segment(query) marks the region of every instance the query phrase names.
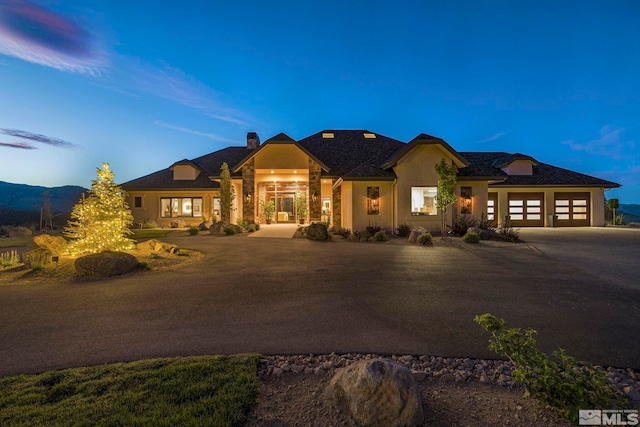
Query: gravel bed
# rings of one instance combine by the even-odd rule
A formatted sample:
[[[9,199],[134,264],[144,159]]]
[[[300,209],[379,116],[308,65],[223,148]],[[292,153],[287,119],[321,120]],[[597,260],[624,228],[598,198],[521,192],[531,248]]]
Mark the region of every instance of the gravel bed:
[[[482,383],[495,384],[511,389],[514,385],[512,379],[513,363],[509,361],[465,358],[451,358],[423,355],[419,356],[407,355],[400,355],[384,356],[376,354],[358,354],[354,353],[342,354],[331,353],[320,355],[280,355],[266,356],[260,360],[258,370],[259,376],[264,379],[282,376],[286,372],[297,374],[327,375],[332,374],[334,370],[348,365],[356,361],[385,357],[393,360],[405,366],[411,371],[418,381],[423,381],[428,378],[433,378],[450,382],[463,383],[470,380],[476,380]],[[640,374],[629,368],[624,369],[610,367],[606,368],[609,381],[622,391],[633,401],[640,401]]]

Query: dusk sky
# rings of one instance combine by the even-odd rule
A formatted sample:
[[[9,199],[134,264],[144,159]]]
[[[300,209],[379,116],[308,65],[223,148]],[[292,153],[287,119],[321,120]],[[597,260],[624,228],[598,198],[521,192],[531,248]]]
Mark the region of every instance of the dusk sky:
[[[605,192],[606,198],[619,197],[621,203],[640,203],[640,1],[350,1],[148,1],[0,0],[0,181],[48,186],[73,184],[88,187],[102,161],[110,163],[120,183],[160,170],[179,160],[194,158],[231,145],[244,145],[247,131],[256,131],[263,141],[282,131],[297,140],[325,129],[365,129],[407,142],[422,132],[443,138],[458,151],[500,151],[525,153],[543,162],[617,182],[624,187]]]

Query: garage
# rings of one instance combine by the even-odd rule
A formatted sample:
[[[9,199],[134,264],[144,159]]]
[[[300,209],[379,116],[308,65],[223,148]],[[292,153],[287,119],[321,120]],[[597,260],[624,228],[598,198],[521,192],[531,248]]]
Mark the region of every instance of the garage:
[[[591,216],[590,211],[590,193],[586,192],[556,192],[554,195],[554,213],[557,217],[557,227],[570,227],[591,226],[590,220]]]
[[[511,225],[515,227],[544,227],[544,192],[531,193],[508,193],[508,213]]]

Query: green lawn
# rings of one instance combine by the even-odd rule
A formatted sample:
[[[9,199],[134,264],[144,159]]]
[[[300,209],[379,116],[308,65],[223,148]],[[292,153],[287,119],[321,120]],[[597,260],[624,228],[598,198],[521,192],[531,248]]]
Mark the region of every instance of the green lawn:
[[[27,236],[29,237],[16,237],[4,238],[0,238],[0,248],[15,247],[25,246],[31,241],[33,237],[31,236]]]
[[[170,233],[177,230],[173,229],[134,229],[132,235],[126,237],[136,240],[141,239],[160,238],[165,237]]]
[[[96,425],[125,426],[175,426],[179,425],[198,426],[243,426],[255,404],[259,389],[259,381],[257,377],[257,362],[260,356],[252,353],[230,356],[213,356],[146,360],[133,362],[47,372],[35,375],[25,375],[0,378],[0,426],[31,426],[36,425],[59,426],[91,426]]]

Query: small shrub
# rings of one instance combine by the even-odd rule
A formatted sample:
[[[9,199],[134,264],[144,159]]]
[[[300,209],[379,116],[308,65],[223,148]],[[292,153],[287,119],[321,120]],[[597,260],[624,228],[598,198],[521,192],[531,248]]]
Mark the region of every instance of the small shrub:
[[[189,256],[189,253],[181,250],[179,250],[175,252],[175,255],[178,256]]]
[[[251,233],[256,231],[256,227],[255,224],[250,224],[247,229],[248,232]]]
[[[492,335],[488,348],[507,358],[516,366],[513,372],[514,381],[524,385],[528,395],[538,400],[541,405],[556,408],[567,418],[576,423],[578,422],[578,410],[586,408],[625,408],[629,406],[626,397],[609,382],[606,371],[585,362],[578,362],[561,348],[553,353],[557,362],[536,347],[536,331],[530,328],[523,332],[518,328],[505,329],[505,321],[490,314],[476,315],[474,321]]]
[[[193,236],[198,234],[199,232],[199,228],[196,226],[191,225],[191,226],[188,227],[188,233]]]
[[[432,242],[432,235],[428,232],[426,232],[417,237],[417,242],[424,245],[433,243]]]
[[[346,239],[350,238],[351,234],[351,233],[350,229],[347,228],[337,227],[334,232],[334,234],[339,235],[343,238]]]
[[[257,232],[260,228],[260,223],[255,222],[257,223],[253,224],[255,225],[255,229]]]
[[[36,271],[43,270],[49,261],[49,255],[46,253],[33,251],[25,256],[25,262],[32,270]]]
[[[378,242],[386,242],[388,239],[385,231],[384,230],[380,230],[374,234],[374,240]]]
[[[477,227],[483,230],[488,230],[492,228],[492,222],[494,221],[489,221],[487,215],[483,212],[482,212],[480,221],[478,222]]]
[[[0,265],[3,267],[8,267],[16,265],[20,263],[20,257],[17,252],[16,250],[11,250],[13,251],[1,253],[0,256]]]
[[[377,232],[381,231],[381,227],[377,226],[370,226],[370,225],[365,228],[366,233],[370,234],[369,235],[369,237],[374,236]]]
[[[410,226],[406,224],[400,224],[396,230],[396,234],[400,237],[407,237],[411,234],[411,230],[412,230]]]
[[[236,229],[232,226],[229,225],[225,226],[223,230],[226,235],[232,235],[236,234]]]
[[[470,231],[463,236],[463,240],[465,243],[476,244],[480,242],[480,237],[477,233]]]
[[[143,222],[142,227],[143,228],[145,229],[158,228],[158,224],[154,220],[150,219],[147,219]]]
[[[147,259],[158,259],[160,258],[159,254],[155,253],[152,253],[147,256]]]
[[[218,218],[214,215],[215,216],[212,216],[211,220],[212,224],[214,224],[218,222]]]
[[[498,240],[512,242],[516,243],[521,242],[519,234],[519,229],[515,229],[509,226],[504,225],[498,229],[495,235]]]
[[[141,270],[145,270],[149,269],[149,267],[148,263],[144,261],[139,261],[137,265],[137,269]]]
[[[8,236],[9,234],[9,229],[6,227],[2,226],[1,228],[0,226],[0,237]]]
[[[452,225],[449,226],[451,233],[456,236],[464,236],[469,228],[477,225],[478,221],[474,217],[470,216],[460,216],[454,221]]]
[[[248,222],[247,222],[242,218],[238,218],[236,222],[237,225],[243,228],[248,228]]]

